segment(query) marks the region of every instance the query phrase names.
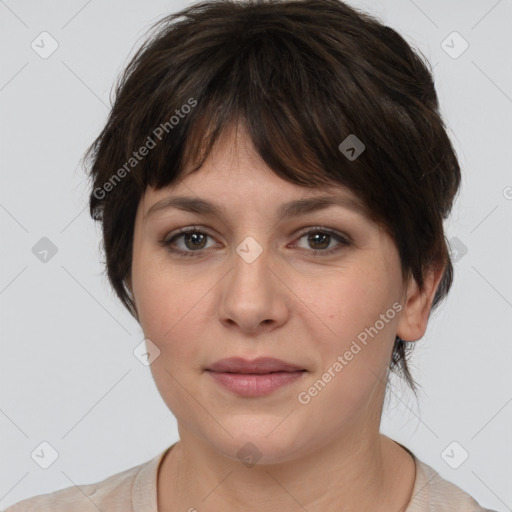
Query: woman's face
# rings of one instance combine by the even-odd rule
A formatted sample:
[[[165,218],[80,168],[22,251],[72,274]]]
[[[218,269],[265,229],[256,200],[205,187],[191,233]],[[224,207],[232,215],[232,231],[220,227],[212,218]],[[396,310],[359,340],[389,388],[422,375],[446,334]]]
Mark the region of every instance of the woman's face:
[[[152,359],[151,370],[161,396],[178,421],[181,436],[189,432],[228,457],[237,458],[246,454],[261,458],[260,463],[284,462],[319,449],[323,444],[334,440],[363,437],[378,431],[386,377],[396,333],[408,339],[403,317],[407,290],[403,288],[399,256],[391,238],[360,213],[340,204],[285,215],[279,210],[289,202],[327,196],[335,201],[355,198],[345,188],[308,189],[286,182],[272,173],[250,147],[244,131],[236,147],[229,131],[200,170],[187,176],[174,186],[157,191],[149,188],[139,205],[135,224],[131,286],[138,314]],[[271,377],[234,375],[239,392],[222,384],[223,375],[208,370],[215,362],[231,356],[251,360],[262,357],[278,358],[305,371],[277,375],[276,380],[289,377],[288,382],[273,389],[257,388],[259,382],[273,382]],[[222,215],[171,207],[159,202],[184,196],[215,205]],[[179,234],[179,230],[196,229],[196,235]]]

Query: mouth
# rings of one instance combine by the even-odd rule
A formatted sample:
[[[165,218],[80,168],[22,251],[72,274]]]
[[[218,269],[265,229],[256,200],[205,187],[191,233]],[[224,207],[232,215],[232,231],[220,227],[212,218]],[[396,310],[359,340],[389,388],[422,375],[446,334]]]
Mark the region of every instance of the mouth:
[[[301,379],[307,370],[297,365],[273,358],[260,358],[250,361],[239,358],[230,358],[218,361],[206,368],[206,372],[219,384],[224,388],[240,396],[251,397],[265,396],[286,385],[291,384]]]

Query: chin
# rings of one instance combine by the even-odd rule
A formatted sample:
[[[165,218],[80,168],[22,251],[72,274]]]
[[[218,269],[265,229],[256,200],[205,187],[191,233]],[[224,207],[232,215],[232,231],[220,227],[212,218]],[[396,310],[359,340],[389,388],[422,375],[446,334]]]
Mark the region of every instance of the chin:
[[[233,460],[237,460],[249,468],[255,465],[270,465],[284,463],[292,461],[304,454],[307,449],[303,435],[297,437],[287,430],[279,431],[275,428],[278,422],[274,422],[272,428],[261,429],[245,427],[236,432],[227,429],[234,437],[224,436],[220,439],[214,439],[208,438],[208,442],[219,452],[226,457]]]

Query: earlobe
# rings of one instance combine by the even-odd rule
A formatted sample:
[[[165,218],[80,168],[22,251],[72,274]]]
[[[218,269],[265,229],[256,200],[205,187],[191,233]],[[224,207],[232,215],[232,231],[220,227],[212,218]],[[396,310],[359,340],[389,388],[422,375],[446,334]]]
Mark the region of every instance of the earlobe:
[[[397,331],[397,335],[405,341],[416,341],[423,337],[426,330],[429,316],[432,304],[435,294],[444,272],[444,266],[430,269],[425,276],[423,290],[420,290],[416,280],[411,276],[408,287],[405,301],[399,322]]]

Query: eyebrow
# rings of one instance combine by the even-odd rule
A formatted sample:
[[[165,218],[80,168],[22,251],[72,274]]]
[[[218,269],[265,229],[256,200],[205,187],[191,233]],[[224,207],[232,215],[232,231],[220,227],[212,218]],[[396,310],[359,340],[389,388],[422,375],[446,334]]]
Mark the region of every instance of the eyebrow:
[[[284,219],[326,209],[333,206],[339,206],[351,210],[369,220],[368,211],[360,200],[347,196],[321,196],[311,198],[295,200],[280,205],[276,212],[276,218],[280,219]],[[192,212],[209,216],[217,216],[225,220],[225,214],[221,207],[215,204],[200,198],[184,196],[166,197],[152,205],[146,213],[146,217],[167,209],[174,208],[188,212]]]

